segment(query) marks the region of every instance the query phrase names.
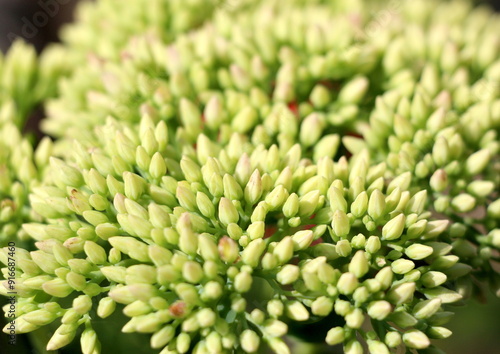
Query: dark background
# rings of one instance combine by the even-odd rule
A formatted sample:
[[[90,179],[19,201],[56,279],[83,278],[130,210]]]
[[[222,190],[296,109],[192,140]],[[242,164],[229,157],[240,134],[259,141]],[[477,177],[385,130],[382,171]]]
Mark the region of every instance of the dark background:
[[[0,0],[0,50],[6,52],[14,37],[19,36],[32,43],[39,52],[48,43],[57,41],[57,32],[61,24],[71,21],[74,8],[78,0]],[[487,304],[480,304],[473,300],[465,307],[458,307],[452,310],[457,313],[448,326],[454,333],[450,339],[437,342],[438,346],[449,354],[500,354],[500,300],[491,295]],[[16,346],[7,345],[7,335],[0,333],[0,354],[13,353],[19,354],[24,353],[39,354],[31,350],[26,335],[18,336],[18,342]],[[500,0],[484,1],[500,12]],[[5,320],[1,317],[0,322],[1,328],[6,324]],[[48,339],[38,338],[45,343]],[[5,304],[2,298],[0,305]],[[146,339],[145,345],[149,344]]]

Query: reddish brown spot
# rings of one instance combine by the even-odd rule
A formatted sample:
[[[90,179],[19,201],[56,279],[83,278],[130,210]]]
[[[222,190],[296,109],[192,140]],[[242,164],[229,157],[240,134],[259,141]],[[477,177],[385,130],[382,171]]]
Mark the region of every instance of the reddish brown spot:
[[[311,244],[311,246],[317,245],[318,244],[323,243],[323,242],[322,238],[318,238],[318,239],[313,241]]]
[[[340,83],[334,81],[328,80],[321,80],[317,83],[324,86],[331,91],[340,91],[341,86]]]
[[[180,318],[184,316],[186,311],[186,303],[183,301],[177,301],[169,307],[169,311],[171,315],[177,318]]]
[[[298,108],[298,103],[295,101],[291,101],[293,102],[288,103],[288,107],[293,114],[297,116],[298,116],[299,113]]]
[[[309,225],[304,225],[302,228],[302,230],[309,230],[313,228],[313,227],[317,225],[313,224],[307,224]]]
[[[358,133],[354,132],[347,132],[346,135],[351,136],[358,138],[364,139],[363,138],[363,136]]]
[[[11,209],[15,211],[16,209],[16,205],[14,201],[10,199],[4,199],[0,204],[0,209],[2,209],[6,207],[10,207]]]
[[[264,239],[267,238],[271,237],[277,231],[277,227],[275,226],[270,226],[266,228],[264,236]]]

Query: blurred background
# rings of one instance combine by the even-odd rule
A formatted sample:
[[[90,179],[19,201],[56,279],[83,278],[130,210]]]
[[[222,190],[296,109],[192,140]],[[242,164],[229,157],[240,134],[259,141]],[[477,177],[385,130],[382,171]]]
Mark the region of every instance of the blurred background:
[[[71,21],[75,6],[78,0],[0,0],[0,50],[5,52],[15,38],[20,37],[33,44],[39,52],[48,43],[58,41],[57,33],[61,25]],[[447,327],[455,333],[450,339],[439,341],[439,347],[449,354],[500,354],[500,300],[491,295],[485,305],[474,301],[470,302],[467,307],[456,307],[452,310],[457,314]],[[19,343],[16,347],[16,353],[35,353],[21,337]],[[5,335],[0,335],[0,353],[8,353],[7,348]],[[500,0],[481,1],[488,4],[500,12]],[[4,321],[2,317],[0,323]]]

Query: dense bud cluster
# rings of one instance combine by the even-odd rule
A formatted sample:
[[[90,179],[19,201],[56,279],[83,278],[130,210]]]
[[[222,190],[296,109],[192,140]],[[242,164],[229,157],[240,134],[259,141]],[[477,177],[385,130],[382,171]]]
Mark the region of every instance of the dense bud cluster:
[[[99,353],[102,339],[95,325],[120,310],[129,320],[122,323],[122,332],[151,333],[151,347],[165,353],[202,353],[261,352],[267,347],[278,354],[291,352],[285,335],[299,335],[297,326],[315,323],[326,329],[322,339],[329,345],[343,345],[345,353],[386,353],[407,350],[435,350],[430,341],[452,335],[444,326],[453,314],[446,305],[468,299],[486,279],[499,296],[500,276],[494,268],[500,257],[500,94],[499,21],[489,12],[460,1],[437,5],[425,0],[385,5],[378,2],[353,1],[343,5],[326,1],[230,1],[224,5],[200,1],[153,1],[151,7],[138,0],[131,8],[108,0],[83,5],[79,22],[65,30],[66,53],[78,62],[68,78],[61,79],[57,97],[46,104],[48,116],[41,127],[57,140],[43,139],[35,150],[10,123],[0,124],[6,147],[0,151],[0,232],[34,241],[34,248],[17,248],[18,333],[27,333],[52,323],[58,326],[46,349],[60,349],[79,336],[83,353]],[[0,261],[8,265],[8,248],[0,251]],[[109,36],[98,36],[103,28],[111,27]],[[7,282],[0,292],[7,295]]]

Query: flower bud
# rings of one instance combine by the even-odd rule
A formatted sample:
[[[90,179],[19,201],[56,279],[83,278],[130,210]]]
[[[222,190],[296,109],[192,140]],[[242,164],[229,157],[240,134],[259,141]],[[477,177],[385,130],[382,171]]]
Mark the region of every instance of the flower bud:
[[[241,254],[241,257],[244,263],[254,268],[259,264],[260,258],[266,247],[266,242],[262,239],[257,239],[250,242],[246,247]]]
[[[368,315],[372,318],[378,320],[382,320],[386,318],[392,311],[392,307],[390,303],[384,300],[380,300],[378,301],[373,301],[368,305],[367,310]]]
[[[356,288],[357,288],[359,283],[357,278],[354,274],[350,273],[343,273],[340,277],[337,283],[337,287],[340,293],[344,295],[348,295],[353,293]]]
[[[387,240],[393,240],[397,239],[402,235],[405,225],[405,215],[403,214],[399,214],[399,215],[395,217],[385,224],[382,230],[382,239]]]
[[[269,207],[269,210],[273,211],[281,208],[289,196],[289,195],[288,191],[281,185],[279,185],[275,188],[266,196],[265,201]]]
[[[356,308],[353,310],[345,316],[346,325],[350,328],[351,328],[355,329],[360,328],[363,323],[364,319],[364,316],[362,310],[358,308]]]
[[[349,264],[349,272],[353,274],[358,278],[362,277],[367,273],[369,269],[369,265],[364,251],[360,250],[356,252],[356,253]]]
[[[307,249],[313,241],[314,235],[313,231],[309,230],[303,230],[297,232],[292,236],[292,240],[294,245],[294,249],[295,251]]]
[[[253,331],[249,329],[245,329],[240,336],[240,344],[243,350],[248,353],[253,353],[257,351],[260,345],[260,339],[256,332]]]
[[[286,305],[286,314],[291,320],[298,321],[307,321],[309,318],[309,313],[305,307],[301,302],[297,301],[289,301]]]
[[[325,342],[329,345],[335,345],[339,344],[343,342],[345,338],[345,333],[343,328],[341,327],[334,327],[329,330],[326,336]]]
[[[294,265],[288,264],[284,266],[283,266],[281,270],[277,273],[276,278],[279,283],[283,285],[286,285],[291,284],[297,280],[300,274],[300,270],[298,266]]]
[[[392,261],[391,267],[392,271],[397,274],[405,274],[411,271],[415,266],[414,262],[410,260],[404,259],[399,259],[393,262]]]
[[[413,329],[408,331],[404,333],[402,338],[405,345],[410,348],[420,349],[424,349],[426,348],[431,344],[429,338],[422,332],[418,330]]]
[[[466,193],[462,193],[452,199],[451,204],[453,208],[459,212],[463,213],[471,211],[475,208],[476,204],[476,199],[472,196]]]
[[[379,219],[383,214],[384,216],[384,212],[386,205],[386,204],[384,196],[379,189],[375,189],[370,196],[368,204],[368,214],[375,220]]]
[[[239,219],[239,215],[238,212],[235,207],[229,199],[222,197],[219,203],[219,220],[226,226],[232,223],[237,223]]]
[[[345,213],[339,210],[338,210],[333,213],[332,227],[333,231],[335,235],[342,238],[347,236],[350,230],[350,226],[349,219]]]
[[[490,150],[486,149],[482,149],[471,155],[466,161],[465,166],[466,172],[470,175],[476,175],[482,172],[486,167],[491,159],[491,155]]]
[[[116,307],[116,303],[113,299],[109,297],[105,297],[100,300],[98,306],[97,311],[97,315],[102,318],[105,318],[111,315],[114,311]]]
[[[294,242],[290,236],[286,236],[276,245],[273,251],[273,255],[277,258],[279,263],[283,264],[287,262],[293,257],[294,247]]]
[[[413,282],[408,283],[403,283],[395,286],[391,288],[386,297],[388,301],[396,305],[399,305],[411,301],[417,285]]]

